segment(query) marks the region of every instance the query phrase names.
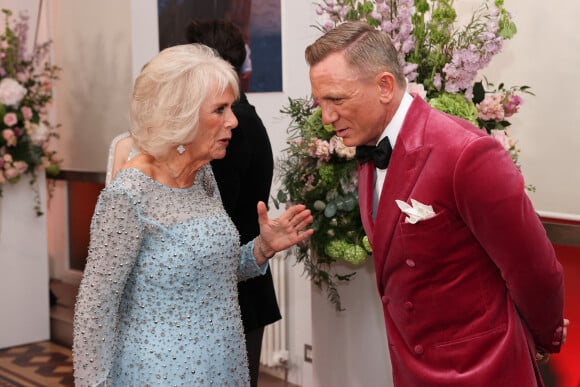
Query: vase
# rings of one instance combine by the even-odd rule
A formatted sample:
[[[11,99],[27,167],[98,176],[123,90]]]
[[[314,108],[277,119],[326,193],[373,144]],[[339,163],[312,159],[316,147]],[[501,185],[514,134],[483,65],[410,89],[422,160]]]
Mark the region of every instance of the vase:
[[[34,208],[35,202],[35,192],[30,185],[30,178],[25,174],[17,184],[3,184],[0,203],[0,349],[28,343],[47,340],[50,336],[49,303],[49,276],[47,246],[47,229],[45,216],[37,216]],[[44,173],[38,173],[37,180],[40,194],[41,210],[46,211],[46,182]]]
[[[377,290],[373,259],[369,259],[362,265],[356,267],[356,275],[346,284],[338,285],[343,311],[336,311],[335,307],[327,298],[327,294],[313,285],[311,303],[312,317],[313,385],[317,387],[332,386],[350,386],[383,387],[392,386],[391,366],[388,351],[385,326],[382,307]],[[334,263],[337,273],[346,274],[353,271],[353,267],[339,261]]]

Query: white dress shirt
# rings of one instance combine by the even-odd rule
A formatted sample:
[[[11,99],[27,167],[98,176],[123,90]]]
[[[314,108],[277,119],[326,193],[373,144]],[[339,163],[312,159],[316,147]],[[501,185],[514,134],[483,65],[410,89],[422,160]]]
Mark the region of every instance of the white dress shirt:
[[[413,101],[413,97],[408,93],[406,91],[395,114],[381,135],[377,144],[384,138],[388,137],[393,149],[395,148],[398,135],[411,104]],[[374,220],[377,209],[380,196],[382,192],[383,185],[385,180],[388,168],[384,169],[375,168],[375,182],[374,187],[373,210],[372,215]]]

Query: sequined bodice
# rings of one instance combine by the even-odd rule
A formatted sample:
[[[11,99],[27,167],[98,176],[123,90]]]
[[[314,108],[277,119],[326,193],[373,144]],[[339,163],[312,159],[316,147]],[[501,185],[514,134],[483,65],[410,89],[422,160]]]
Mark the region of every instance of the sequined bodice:
[[[100,195],[91,226],[91,241],[89,255],[77,302],[75,317],[74,348],[76,386],[97,385],[106,381],[111,386],[174,386],[248,386],[247,362],[236,290],[237,281],[261,274],[265,269],[257,266],[251,253],[252,243],[240,248],[235,227],[223,209],[210,167],[204,167],[199,171],[194,184],[190,188],[176,189],[162,185],[135,169],[121,170],[113,182]]]

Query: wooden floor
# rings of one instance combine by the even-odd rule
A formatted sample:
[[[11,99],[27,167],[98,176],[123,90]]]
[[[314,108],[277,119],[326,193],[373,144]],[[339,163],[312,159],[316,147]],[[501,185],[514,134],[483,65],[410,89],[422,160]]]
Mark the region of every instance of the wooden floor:
[[[11,348],[0,350],[0,387],[23,387],[74,386],[72,371],[72,358],[70,348],[47,341]],[[259,387],[298,387],[286,383],[282,380],[263,373],[259,380]]]

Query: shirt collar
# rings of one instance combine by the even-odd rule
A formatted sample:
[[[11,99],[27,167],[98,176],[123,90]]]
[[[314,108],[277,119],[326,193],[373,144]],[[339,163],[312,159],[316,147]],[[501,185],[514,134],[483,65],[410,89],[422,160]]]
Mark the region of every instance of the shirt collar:
[[[407,92],[405,92],[402,99],[400,104],[396,112],[391,120],[381,135],[379,141],[388,136],[390,142],[393,148],[395,147],[396,141],[399,133],[402,127],[404,120],[411,105],[413,101],[413,97]]]

